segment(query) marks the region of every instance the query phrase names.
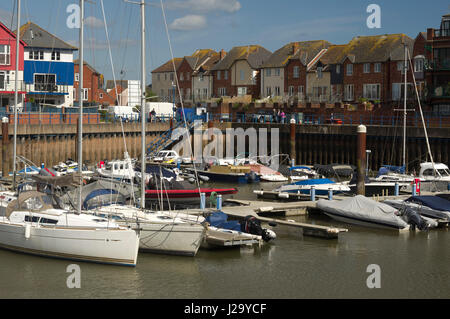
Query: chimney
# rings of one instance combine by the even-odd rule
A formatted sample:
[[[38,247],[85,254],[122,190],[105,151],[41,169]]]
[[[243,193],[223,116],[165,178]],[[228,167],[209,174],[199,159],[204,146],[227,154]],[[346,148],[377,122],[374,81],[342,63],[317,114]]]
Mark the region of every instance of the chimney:
[[[292,48],[292,55],[295,55],[298,51],[300,48],[300,46],[298,42],[294,42]]]
[[[227,52],[223,49],[222,49],[219,54],[220,54],[220,60],[223,60],[227,54]]]

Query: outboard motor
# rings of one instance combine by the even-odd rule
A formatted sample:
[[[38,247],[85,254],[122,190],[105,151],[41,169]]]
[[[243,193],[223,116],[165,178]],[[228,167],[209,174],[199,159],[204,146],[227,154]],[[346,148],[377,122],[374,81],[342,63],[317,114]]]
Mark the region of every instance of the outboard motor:
[[[250,215],[246,216],[244,220],[241,224],[241,228],[243,232],[250,233],[250,234],[262,236],[262,239],[266,242],[276,238],[276,236],[274,232],[270,230],[266,229],[262,229],[260,221],[255,217]]]
[[[419,230],[424,231],[428,230],[429,226],[425,219],[424,219],[415,211],[411,209],[407,208],[406,210],[405,208],[404,214],[409,225],[410,224],[413,228],[417,227]]]

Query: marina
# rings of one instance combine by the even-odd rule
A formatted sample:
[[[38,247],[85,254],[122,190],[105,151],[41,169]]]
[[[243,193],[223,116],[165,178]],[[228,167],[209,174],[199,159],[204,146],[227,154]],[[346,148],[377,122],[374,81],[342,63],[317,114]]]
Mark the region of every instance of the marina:
[[[441,29],[419,34],[415,40],[404,34],[358,36],[345,45],[335,45],[325,40],[293,42],[272,53],[258,44],[232,48],[229,52],[198,48],[192,56],[175,58],[169,33],[180,21],[168,24],[162,0],[161,7],[171,60],[151,71],[152,81],[147,80],[149,47],[148,11],[158,7],[142,1],[120,3],[122,9],[140,14],[126,22],[136,28],[139,60],[133,61],[141,80],[125,79],[127,70],[114,71],[119,50],[111,42],[103,0],[96,4],[79,0],[79,25],[73,27],[79,40],[66,42],[31,21],[21,22],[22,1],[16,0],[10,26],[0,21],[0,114],[1,120],[0,209],[0,298],[182,299],[413,298],[450,298],[450,261],[450,118],[445,103],[446,87],[434,87],[443,81],[438,66],[446,65],[448,56],[433,47],[435,38],[450,38],[450,15],[442,16]],[[100,5],[103,18],[96,27],[105,29],[107,60],[114,78],[103,84],[104,77],[85,61],[85,50],[95,50],[85,37],[97,18],[85,16],[85,5]],[[373,68],[374,80],[364,83]],[[381,75],[382,84],[371,83]]]

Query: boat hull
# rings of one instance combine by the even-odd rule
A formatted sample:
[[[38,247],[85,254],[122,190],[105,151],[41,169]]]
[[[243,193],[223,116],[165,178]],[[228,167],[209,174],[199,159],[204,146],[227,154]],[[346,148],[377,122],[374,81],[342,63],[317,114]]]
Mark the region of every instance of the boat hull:
[[[14,224],[4,221],[0,221],[0,247],[9,250],[23,253],[48,257],[78,261],[128,266],[136,266],[137,258],[139,237],[134,230],[128,229],[98,229],[82,227],[39,227],[33,226],[29,228],[30,232],[26,239],[26,224]]]
[[[140,235],[139,250],[142,252],[146,252],[185,256],[194,256],[196,255],[205,235],[205,229],[202,225],[196,224],[159,224],[147,222],[142,222],[133,225],[140,229]]]
[[[367,227],[382,229],[396,230],[399,231],[405,229],[405,227],[400,226],[396,224],[385,223],[377,221],[372,220],[355,218],[338,214],[324,211],[324,214],[336,220],[337,221],[350,224]]]

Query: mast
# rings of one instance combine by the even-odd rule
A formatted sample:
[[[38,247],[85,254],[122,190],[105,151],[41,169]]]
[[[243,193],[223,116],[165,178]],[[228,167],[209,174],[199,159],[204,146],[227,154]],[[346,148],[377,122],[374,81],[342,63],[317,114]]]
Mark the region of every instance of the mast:
[[[15,59],[16,57],[15,74],[15,88],[14,101],[15,105],[14,112],[14,126],[13,149],[13,190],[16,191],[16,172],[17,158],[16,160],[17,154],[17,132],[18,118],[17,120],[18,114],[18,80],[19,64],[20,42],[20,20],[21,4],[21,0],[18,0],[17,9],[17,21],[16,44],[16,54]],[[26,173],[26,168],[25,171]]]
[[[142,210],[145,210],[145,183],[146,161],[146,153],[145,149],[146,143],[146,101],[145,94],[146,96],[145,83],[146,78],[145,73],[145,4],[144,0],[141,0],[140,4],[141,14],[141,206]]]
[[[80,21],[81,23],[79,35],[79,51],[80,49],[79,58],[79,72],[80,76],[79,81],[78,95],[79,99],[79,109],[78,132],[78,171],[80,175],[80,182],[78,196],[77,212],[80,214],[82,205],[81,201],[82,189],[82,182],[83,178],[82,173],[82,166],[83,161],[82,152],[82,135],[83,113],[83,96],[84,56],[84,18],[84,0],[80,0]]]
[[[404,47],[405,52],[404,63],[404,102],[403,123],[403,166],[406,171],[406,132],[407,112],[407,71],[408,67],[407,60],[407,53],[408,55],[406,42],[405,40]]]

